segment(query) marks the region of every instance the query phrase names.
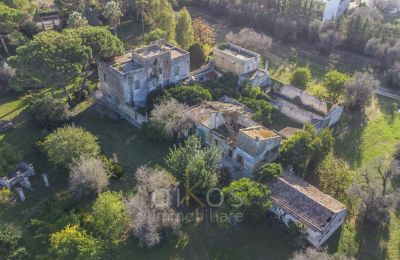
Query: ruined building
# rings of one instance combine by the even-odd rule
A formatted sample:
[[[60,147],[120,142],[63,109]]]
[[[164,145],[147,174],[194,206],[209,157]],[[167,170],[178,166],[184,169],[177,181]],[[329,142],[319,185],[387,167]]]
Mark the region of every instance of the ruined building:
[[[270,198],[272,205],[271,211],[289,227],[291,222],[296,223],[300,223],[306,226],[307,240],[314,246],[319,247],[342,225],[347,214],[347,210],[346,206],[332,197],[322,192],[316,188],[290,172],[286,172],[283,176],[279,177],[270,184],[271,193]]]
[[[99,86],[102,92],[104,101],[105,101],[128,119],[139,122],[144,120],[135,110],[138,108],[146,105],[147,95],[152,91],[158,88],[162,88],[171,84],[175,84],[184,79],[189,77],[190,65],[190,60],[189,53],[164,41],[153,42],[148,46],[130,51],[106,61],[101,61],[98,66],[99,82]]]
[[[190,130],[204,141],[207,145],[217,145],[221,150],[228,165],[239,168],[245,174],[250,174],[258,170],[263,164],[271,162],[277,158],[279,146],[281,142],[281,138],[277,133],[262,126],[251,119],[251,113],[249,109],[243,105],[228,98],[229,102],[204,102],[189,109],[188,113],[192,118],[195,124],[194,129]]]
[[[272,90],[270,94],[272,98],[272,103],[282,114],[296,122],[302,124],[308,123],[316,127],[317,131],[320,131],[325,128],[330,127],[337,123],[340,119],[343,109],[342,107],[323,100],[321,100],[304,91],[291,86],[275,84],[272,88]]]

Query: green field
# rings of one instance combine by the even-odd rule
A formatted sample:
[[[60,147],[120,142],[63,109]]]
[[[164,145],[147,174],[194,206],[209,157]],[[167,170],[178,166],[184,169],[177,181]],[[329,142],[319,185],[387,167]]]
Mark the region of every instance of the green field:
[[[197,258],[228,259],[261,258],[266,255],[274,259],[287,259],[296,249],[287,243],[289,237],[280,227],[263,224],[255,229],[244,227],[227,228],[210,224],[199,224],[186,224],[179,236],[172,236],[158,247],[150,249],[144,249],[137,246],[137,241],[133,239],[128,240],[127,244],[121,248],[118,257],[122,259],[134,257],[140,259],[176,259]],[[37,215],[37,206],[47,199],[59,196],[68,188],[66,173],[52,170],[46,160],[34,146],[35,142],[46,134],[40,130],[33,127],[27,117],[25,106],[21,107],[24,97],[2,97],[0,107],[2,115],[9,114],[8,118],[19,121],[17,128],[0,136],[1,139],[17,147],[22,153],[25,161],[33,163],[37,172],[49,171],[50,190],[45,189],[39,176],[33,179],[34,192],[25,192],[27,199],[24,203],[16,201],[8,207],[0,207],[0,219],[7,223],[12,223],[23,228],[27,241],[32,234],[26,228],[31,218]],[[79,106],[80,110],[73,122],[85,128],[97,136],[103,152],[109,155],[116,153],[119,161],[124,168],[125,174],[121,180],[113,180],[111,184],[111,190],[122,191],[126,194],[132,193],[136,187],[133,175],[138,166],[149,164],[155,164],[163,166],[163,159],[168,151],[168,145],[161,143],[155,143],[147,141],[140,131],[124,120],[114,121],[107,117],[102,118],[93,108],[90,100]],[[30,241],[28,248],[35,254],[43,254],[43,247]],[[76,208],[87,208],[93,201],[84,200],[76,203]]]

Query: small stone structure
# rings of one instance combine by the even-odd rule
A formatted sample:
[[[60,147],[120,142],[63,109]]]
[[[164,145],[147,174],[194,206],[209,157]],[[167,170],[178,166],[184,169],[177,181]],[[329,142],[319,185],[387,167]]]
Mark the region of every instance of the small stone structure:
[[[48,179],[47,173],[43,173],[42,176],[44,183],[46,188],[50,187],[50,185]]]
[[[220,70],[225,73],[232,73],[240,78],[239,79],[238,84],[248,81],[251,85],[255,86],[259,86],[265,88],[269,88],[272,82],[266,67],[264,68],[261,67],[261,55],[257,53],[251,51],[239,46],[229,43],[225,43],[215,47],[213,51],[216,69]]]
[[[0,187],[4,187],[10,189],[10,190],[14,187],[16,188],[15,189],[18,193],[20,197],[21,201],[25,201],[25,196],[22,187],[27,189],[33,192],[33,188],[29,179],[29,177],[31,177],[35,175],[35,171],[32,165],[24,162],[20,162],[17,166],[14,172],[12,173],[7,177],[0,178]]]
[[[29,180],[29,177],[34,176],[35,172],[33,166],[24,162],[20,162],[17,166],[14,172],[7,177],[4,177],[0,179],[0,186],[2,186],[10,189],[15,186],[19,185],[33,191],[32,185],[31,184]]]

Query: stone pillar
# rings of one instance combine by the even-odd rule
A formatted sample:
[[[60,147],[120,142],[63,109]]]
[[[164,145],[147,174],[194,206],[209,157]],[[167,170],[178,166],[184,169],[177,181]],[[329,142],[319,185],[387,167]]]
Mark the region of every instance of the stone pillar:
[[[71,123],[72,127],[75,127],[75,122],[73,122]]]
[[[20,187],[16,187],[16,190],[18,193],[22,202],[25,201],[25,196],[22,188]]]
[[[112,154],[112,159],[114,163],[118,163],[118,161],[117,154],[115,153]]]
[[[43,173],[42,175],[46,189],[47,188],[50,186],[49,183],[47,175],[47,173]]]

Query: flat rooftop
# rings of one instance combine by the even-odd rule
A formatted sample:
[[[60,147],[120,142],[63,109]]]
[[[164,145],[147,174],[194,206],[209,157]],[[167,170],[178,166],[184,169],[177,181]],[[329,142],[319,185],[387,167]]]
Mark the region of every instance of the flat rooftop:
[[[132,60],[132,53],[133,52],[129,51],[119,56],[116,56],[109,60],[108,64],[109,64],[115,69],[123,73],[143,68],[144,67],[137,63]]]
[[[243,49],[245,51],[240,51],[240,49],[237,49],[232,47],[228,45],[223,45],[216,48],[220,49],[219,50],[229,55],[237,58],[243,60],[248,60],[254,58],[254,56],[249,54],[250,53],[244,52],[247,50]]]
[[[266,128],[262,126],[255,126],[257,127],[252,127],[241,129],[240,128],[240,132],[241,132],[253,139],[257,139],[263,140],[275,137],[280,135],[277,134],[273,131]]]
[[[134,52],[139,56],[145,59],[154,57],[164,53],[171,52],[171,55],[172,59],[188,54],[188,52],[184,51],[184,50],[172,45],[173,44],[165,43],[155,43],[148,46],[141,48],[135,50]]]

